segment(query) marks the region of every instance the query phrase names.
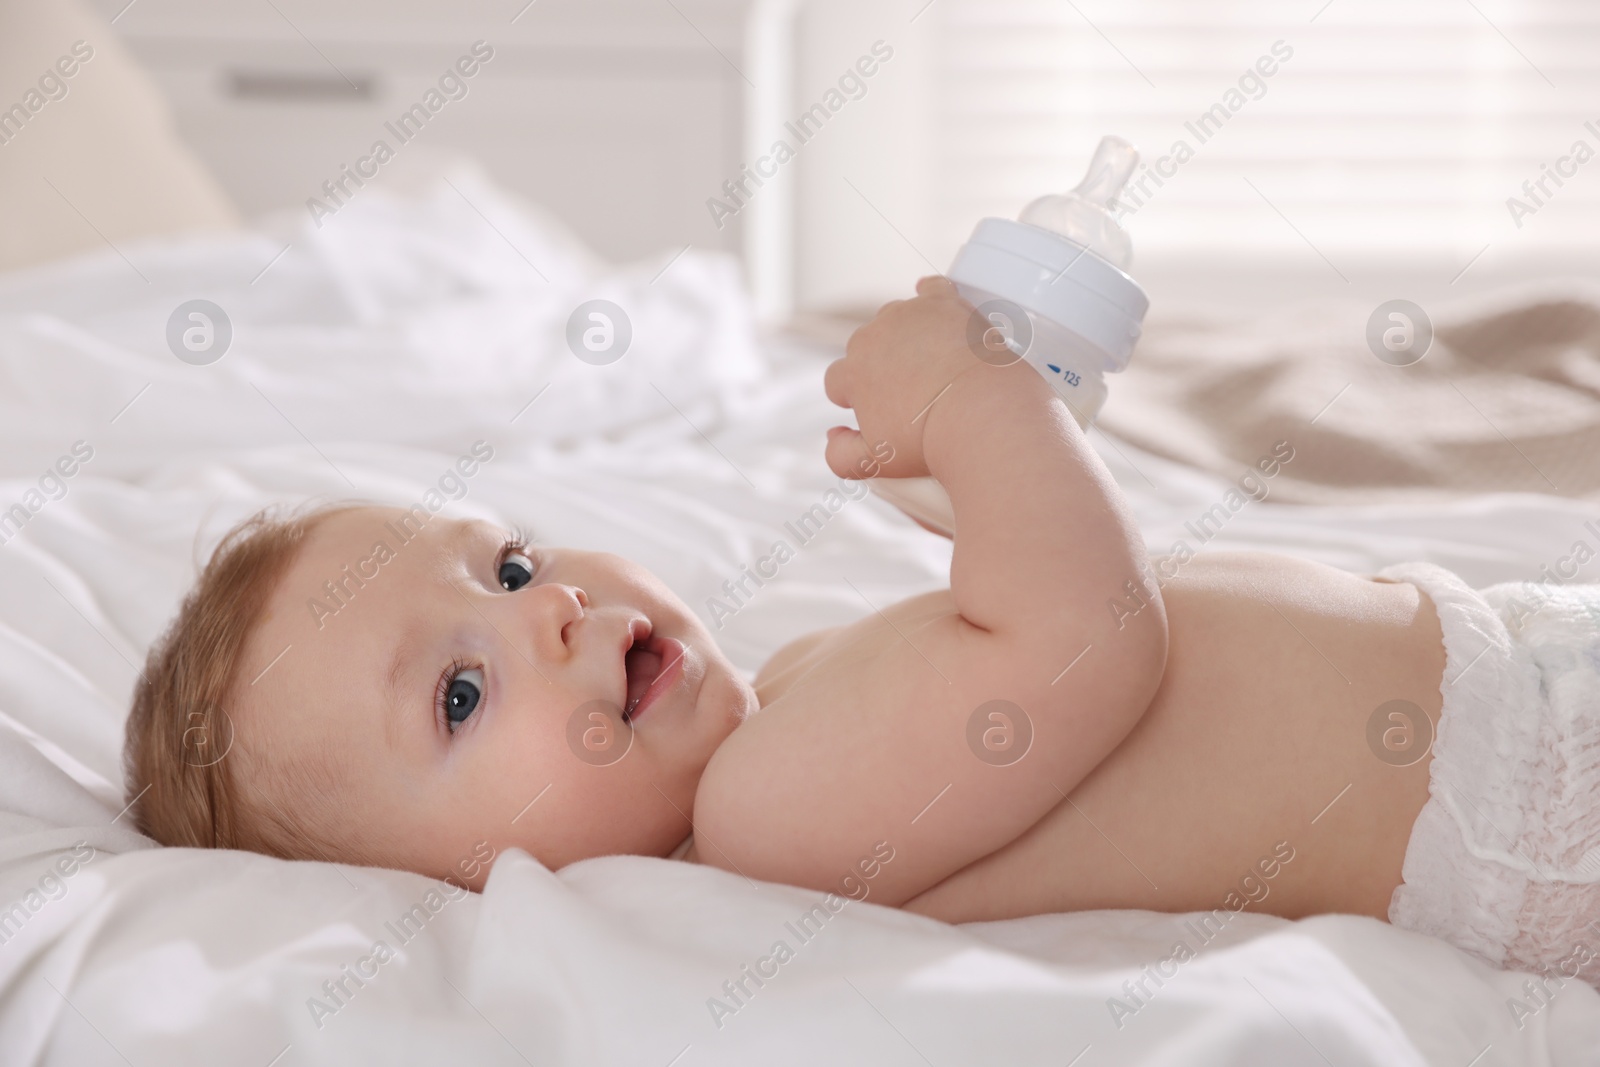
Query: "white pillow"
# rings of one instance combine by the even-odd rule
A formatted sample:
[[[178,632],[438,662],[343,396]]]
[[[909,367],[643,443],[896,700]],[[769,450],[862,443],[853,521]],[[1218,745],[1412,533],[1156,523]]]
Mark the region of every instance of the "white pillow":
[[[238,212],[216,181],[176,136],[165,100],[115,36],[115,31],[80,0],[0,0],[0,204],[4,204],[5,222],[0,228],[0,270],[15,269],[151,234],[238,226]]]

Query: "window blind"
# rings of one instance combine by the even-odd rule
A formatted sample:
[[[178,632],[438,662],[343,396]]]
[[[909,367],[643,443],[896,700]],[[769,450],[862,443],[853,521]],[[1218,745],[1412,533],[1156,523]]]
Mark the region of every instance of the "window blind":
[[[1463,263],[1496,242],[1525,255],[1578,252],[1594,240],[1600,209],[1600,41],[1600,6],[1581,0],[1390,0],[1274,0],[1135,0],[937,0],[924,16],[935,20],[933,68],[934,186],[930,244],[946,258],[982,215],[1013,215],[1033,196],[1073,185],[1102,133],[1119,133],[1139,146],[1146,165],[1162,161],[1166,175],[1137,173],[1122,207],[1140,259],[1217,253],[1237,257],[1303,254],[1308,243],[1336,267],[1361,259],[1428,259]]]

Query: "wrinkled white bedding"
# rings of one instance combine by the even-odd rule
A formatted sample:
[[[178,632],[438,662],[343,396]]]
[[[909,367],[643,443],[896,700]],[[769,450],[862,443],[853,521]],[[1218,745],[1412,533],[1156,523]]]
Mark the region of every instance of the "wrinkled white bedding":
[[[849,903],[803,943],[789,928],[820,896],[663,859],[608,856],[552,873],[519,852],[502,856],[482,897],[441,898],[438,883],[405,873],[156,848],[120,821],[120,723],[142,656],[222,530],[265,502],[314,496],[416,501],[476,439],[496,450],[447,511],[527,523],[545,540],[617,551],[646,563],[698,610],[834,482],[821,461],[822,429],[841,419],[820,392],[826,349],[753,335],[732,260],[692,251],[614,270],[597,263],[553,225],[463,171],[415,202],[370,189],[318,232],[286,216],[252,234],[192,243],[155,241],[0,280],[0,511],[21,500],[79,440],[94,452],[0,553],[0,1064],[704,1064],[721,1063],[1578,1065],[1600,1062],[1600,994],[1571,983],[1519,1027],[1508,1008],[1527,976],[1492,971],[1444,944],[1365,918],[1330,916],[1295,923],[1246,913],[1129,1014],[1115,1020],[1109,1002],[1184,936],[1183,916],[1101,911],[954,927],[868,903]],[[1272,547],[1366,572],[1401,559],[1433,559],[1477,584],[1530,577],[1568,553],[1589,513],[1557,498],[1519,495],[1443,509],[1284,508],[1253,502],[1234,514],[1211,547]],[[784,640],[868,611],[843,577],[879,604],[942,584],[950,547],[874,498],[852,502],[718,633],[738,665],[751,673]],[[1228,484],[1094,435],[1156,550],[1165,550]],[[607,368],[576,361],[561,339],[568,312],[596,296],[617,301],[633,319],[634,347]],[[164,346],[167,314],[196,296],[216,301],[233,320],[233,350],[209,368],[181,364]],[[782,938],[795,955],[719,1025],[707,1003]],[[382,940],[397,954],[336,1002],[325,993]],[[389,926],[421,902],[427,924],[402,943]]]

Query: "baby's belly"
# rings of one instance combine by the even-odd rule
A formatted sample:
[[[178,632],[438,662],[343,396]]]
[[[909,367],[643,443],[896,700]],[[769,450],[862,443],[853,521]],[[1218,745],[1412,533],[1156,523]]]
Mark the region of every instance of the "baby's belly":
[[[1412,825],[1428,795],[1428,755],[1399,766],[1425,750],[1426,737],[1413,738],[1410,751],[1394,751],[1407,738],[1391,731],[1385,760],[1369,744],[1369,722],[1381,704],[1403,699],[1438,723],[1444,654],[1436,615],[1429,600],[1411,585],[1371,581],[1324,565],[1257,553],[1215,553],[1192,559],[1162,590],[1169,618],[1169,656],[1163,682],[1149,710],[1124,742],[1047,815],[1016,840],[905,903],[905,909],[957,923],[1058,911],[1115,908],[1185,911],[1242,906],[1291,918],[1330,911],[1386,917]]]

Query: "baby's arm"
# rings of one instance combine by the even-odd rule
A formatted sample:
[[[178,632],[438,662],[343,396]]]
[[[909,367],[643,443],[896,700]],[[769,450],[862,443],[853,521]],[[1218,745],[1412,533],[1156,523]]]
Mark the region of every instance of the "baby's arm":
[[[1148,566],[1141,539],[1111,477],[1049,385],[1026,363],[999,368],[980,361],[965,345],[970,310],[944,279],[924,279],[917,299],[889,305],[853,338],[845,359],[828,368],[829,398],[855,409],[862,430],[830,430],[828,465],[841,476],[856,476],[862,461],[882,457],[886,440],[895,450],[882,469],[888,476],[936,475],[950,494],[958,518],[949,586],[953,609],[906,630],[905,639],[865,664],[840,664],[860,675],[834,687],[854,697],[784,707],[782,700],[735,731],[708,767],[697,815],[702,859],[756,877],[828,888],[881,838],[897,850],[872,887],[873,900],[898,905],[1019,836],[1059,802],[1127,735],[1149,704],[1165,670],[1165,610],[1154,588],[1144,593],[1148,606],[1120,622],[1107,607]],[[997,698],[1020,706],[1033,727],[1027,756],[1004,767],[983,761],[968,748],[968,723],[977,707]]]

